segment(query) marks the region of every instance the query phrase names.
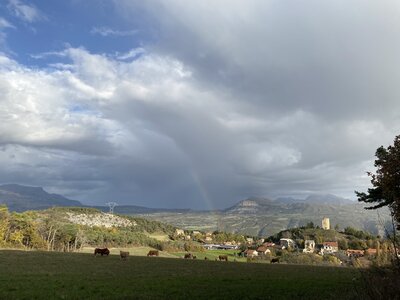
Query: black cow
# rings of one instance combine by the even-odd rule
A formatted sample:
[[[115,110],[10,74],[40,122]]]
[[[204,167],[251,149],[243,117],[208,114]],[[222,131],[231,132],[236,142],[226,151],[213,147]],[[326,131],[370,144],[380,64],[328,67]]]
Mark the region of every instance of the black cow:
[[[94,253],[95,257],[98,254],[102,255],[100,256],[106,255],[107,257],[110,253],[109,249],[107,248],[95,248]]]

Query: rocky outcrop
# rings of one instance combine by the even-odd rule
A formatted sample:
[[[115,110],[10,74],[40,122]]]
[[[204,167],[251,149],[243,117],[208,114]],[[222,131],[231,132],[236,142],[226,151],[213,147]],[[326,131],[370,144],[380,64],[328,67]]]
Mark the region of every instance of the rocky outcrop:
[[[72,223],[89,226],[91,227],[96,226],[109,228],[114,227],[124,227],[137,226],[136,222],[130,220],[122,217],[107,213],[88,214],[67,212],[67,219]]]

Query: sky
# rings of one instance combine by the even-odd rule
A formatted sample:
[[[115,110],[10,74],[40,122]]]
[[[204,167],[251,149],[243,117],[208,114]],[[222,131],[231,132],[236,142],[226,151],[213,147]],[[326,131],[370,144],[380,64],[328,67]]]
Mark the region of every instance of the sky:
[[[372,171],[375,151],[380,145],[389,146],[400,131],[400,3],[396,0],[371,1],[367,0],[204,0],[200,1],[172,0],[75,0],[65,1],[43,0],[0,0],[0,183],[16,183],[43,187],[47,190],[90,204],[103,204],[107,202],[155,207],[206,209],[224,208],[250,196],[270,197],[289,196],[302,198],[315,193],[329,193],[355,200],[354,190],[365,191],[370,184],[366,171]]]

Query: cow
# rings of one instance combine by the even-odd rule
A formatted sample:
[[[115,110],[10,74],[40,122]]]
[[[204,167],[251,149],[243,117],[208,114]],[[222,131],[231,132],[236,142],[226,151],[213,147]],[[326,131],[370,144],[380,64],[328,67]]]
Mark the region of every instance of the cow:
[[[129,252],[120,251],[120,258],[126,260],[129,256]]]
[[[194,258],[192,254],[190,253],[186,253],[184,256],[185,259],[193,259]]]
[[[279,263],[279,258],[274,258],[273,259],[272,258],[270,262],[271,264],[274,263]]]
[[[218,257],[219,261],[228,261],[228,256],[226,255],[219,255],[219,259]]]
[[[98,254],[102,255],[100,256],[106,255],[107,257],[110,253],[109,249],[107,248],[95,248],[94,253],[95,257]]]
[[[208,256],[207,258],[205,255],[204,260],[208,260]]]
[[[147,255],[147,257],[156,256],[158,257],[159,255],[159,251],[157,250],[150,250]]]

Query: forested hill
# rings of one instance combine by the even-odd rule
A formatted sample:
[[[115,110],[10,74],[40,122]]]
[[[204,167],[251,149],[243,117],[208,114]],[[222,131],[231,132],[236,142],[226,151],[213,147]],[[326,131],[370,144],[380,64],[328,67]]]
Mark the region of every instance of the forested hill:
[[[93,208],[67,207],[54,208],[43,210],[28,211],[21,213],[13,212],[9,212],[6,206],[0,206],[0,247],[23,247],[37,249],[65,251],[74,251],[85,245],[94,247],[109,246],[123,246],[136,245],[156,247],[160,248],[160,242],[152,235],[165,236],[166,239],[175,232],[175,227],[155,221],[151,221],[137,217],[122,216],[105,213]]]

